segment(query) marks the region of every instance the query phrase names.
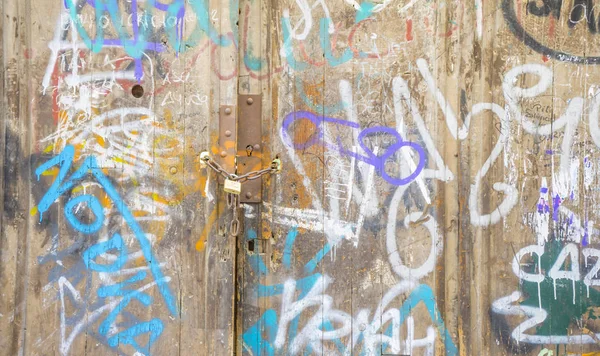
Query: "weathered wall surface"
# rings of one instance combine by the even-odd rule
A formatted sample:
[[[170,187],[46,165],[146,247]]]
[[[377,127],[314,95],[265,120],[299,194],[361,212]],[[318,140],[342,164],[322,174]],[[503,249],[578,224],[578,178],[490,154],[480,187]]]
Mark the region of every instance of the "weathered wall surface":
[[[0,3],[2,124],[0,128],[0,217],[0,355],[242,355],[598,355],[600,348],[600,234],[599,225],[600,116],[600,24],[596,1],[564,0],[427,1],[423,0],[47,0],[6,0]],[[242,203],[239,209],[240,234],[231,234],[230,223],[235,217],[216,174],[199,163],[202,150],[232,165],[235,141],[220,138],[220,118],[228,107],[237,119],[237,136],[248,131],[252,121],[241,114],[238,94],[260,95],[262,139],[250,149],[265,167],[276,156],[282,161],[283,172],[263,178],[261,203]],[[253,153],[237,145],[238,169],[243,157]]]

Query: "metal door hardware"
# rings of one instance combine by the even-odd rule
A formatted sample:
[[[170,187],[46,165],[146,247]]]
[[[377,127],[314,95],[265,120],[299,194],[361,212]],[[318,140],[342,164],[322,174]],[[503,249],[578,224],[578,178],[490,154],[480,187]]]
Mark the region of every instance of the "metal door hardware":
[[[224,186],[224,191],[228,193],[239,195],[241,192],[241,183],[239,182],[228,179],[225,179]]]
[[[235,237],[239,235],[240,230],[239,213],[239,195],[237,194],[227,193],[227,201],[228,207],[232,209],[232,219],[230,223],[230,231],[231,235]]]
[[[237,114],[235,106],[221,106],[219,110],[219,128],[218,151],[218,156],[217,161],[226,171],[235,171],[235,157],[236,153],[237,131],[236,126],[237,122],[236,115]],[[219,177],[219,183],[224,183],[223,178]]]
[[[261,142],[262,138],[262,99],[261,95],[239,95],[238,100],[239,120],[237,138],[237,170],[238,174],[242,175],[262,169],[263,150]],[[262,183],[259,179],[245,183],[242,187],[240,198],[241,203],[260,203],[262,199]]]
[[[282,168],[280,159],[277,157],[273,159],[269,167],[239,175],[234,173],[228,173],[221,165],[211,158],[207,151],[203,151],[200,155],[200,164],[202,168],[209,167],[225,179],[235,182],[245,183],[256,180],[264,175],[281,173]]]
[[[262,95],[238,95],[238,113],[233,106],[221,106],[219,110],[219,134],[217,156],[214,160],[208,152],[201,152],[200,157],[200,164],[202,168],[209,167],[219,175],[218,182],[224,185],[224,190],[227,194],[227,202],[232,211],[232,219],[229,232],[234,236],[238,236],[240,228],[238,207],[240,203],[260,203],[262,199],[262,182],[259,178],[267,174],[279,173],[281,169],[281,161],[276,157],[268,168],[262,168],[263,161],[262,138]]]
[[[261,183],[260,178],[265,175],[276,174],[282,171],[281,162],[278,157],[272,160],[270,167],[250,172],[240,175],[233,173],[229,173],[217,162],[211,158],[208,152],[205,151],[200,154],[200,164],[202,168],[208,167],[217,173],[224,182],[224,190],[227,194],[227,200],[228,206],[232,208],[233,217],[231,222],[230,231],[233,236],[237,236],[239,232],[239,212],[238,207],[240,202],[242,202],[240,194],[246,184],[256,182]]]

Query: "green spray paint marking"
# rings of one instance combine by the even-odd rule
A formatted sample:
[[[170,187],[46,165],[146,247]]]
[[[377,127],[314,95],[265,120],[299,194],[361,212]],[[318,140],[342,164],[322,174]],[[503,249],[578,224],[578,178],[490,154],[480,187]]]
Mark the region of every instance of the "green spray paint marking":
[[[588,297],[588,288],[581,279],[576,281],[569,279],[553,279],[546,275],[555,262],[564,245],[559,241],[551,241],[545,244],[545,251],[540,260],[541,271],[546,274],[544,280],[540,283],[539,290],[537,282],[522,281],[522,291],[526,299],[519,304],[532,307],[539,307],[538,292],[541,296],[541,307],[548,312],[548,317],[536,329],[537,335],[549,336],[554,335],[568,335],[569,326],[578,319],[582,319],[586,315],[592,319],[596,318],[591,308],[600,306],[600,292],[590,287]],[[571,270],[571,263],[568,259],[562,266],[560,270]],[[533,271],[538,271],[538,258],[533,258]],[[554,288],[556,288],[556,300],[554,296]]]

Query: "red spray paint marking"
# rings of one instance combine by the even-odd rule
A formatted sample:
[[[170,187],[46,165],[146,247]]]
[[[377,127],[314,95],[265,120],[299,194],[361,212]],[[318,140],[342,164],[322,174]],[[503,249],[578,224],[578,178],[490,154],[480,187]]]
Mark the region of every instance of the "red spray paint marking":
[[[406,22],[406,41],[411,41],[413,40],[412,31],[412,19],[407,19]]]
[[[549,16],[549,20],[548,35],[550,37],[554,37],[555,34],[556,20],[553,16]]]
[[[216,60],[219,56],[216,55],[217,45],[213,43],[211,46],[211,57],[212,55],[211,63],[211,67],[213,71],[217,76],[219,80],[226,81],[231,79],[237,76],[237,68],[234,68],[229,74],[225,74],[221,73],[221,67],[219,62],[218,64]],[[233,33],[229,32],[227,35],[232,41],[235,47],[237,53],[238,48],[233,37]]]

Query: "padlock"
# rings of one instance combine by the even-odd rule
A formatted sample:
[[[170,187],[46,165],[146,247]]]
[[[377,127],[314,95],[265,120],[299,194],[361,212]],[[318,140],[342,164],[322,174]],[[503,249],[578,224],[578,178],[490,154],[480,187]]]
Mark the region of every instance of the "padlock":
[[[239,195],[241,192],[241,183],[233,180],[225,179],[224,184],[224,191],[228,193]]]

